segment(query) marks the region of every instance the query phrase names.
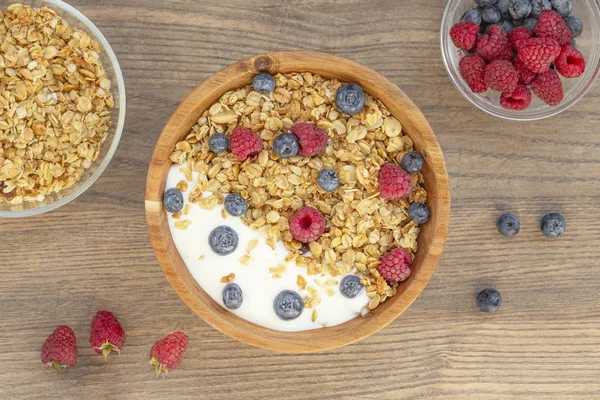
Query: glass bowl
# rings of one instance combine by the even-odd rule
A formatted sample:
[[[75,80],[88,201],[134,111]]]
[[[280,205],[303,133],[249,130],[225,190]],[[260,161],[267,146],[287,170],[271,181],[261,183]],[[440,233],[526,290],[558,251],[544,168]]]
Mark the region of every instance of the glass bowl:
[[[94,40],[98,42],[102,49],[100,57],[106,70],[107,76],[112,82],[111,89],[115,103],[111,116],[112,125],[108,130],[106,139],[100,149],[100,153],[98,157],[73,186],[60,192],[47,195],[43,201],[35,202],[24,202],[15,206],[5,202],[0,202],[0,217],[24,217],[36,215],[57,209],[76,198],[89,188],[101,175],[111,160],[117,148],[123,129],[125,117],[126,101],[123,76],[117,59],[109,43],[100,31],[89,19],[76,9],[61,0],[19,0],[14,2],[10,1],[1,3],[4,11],[10,4],[19,3],[33,7],[40,8],[45,6],[52,9],[71,26],[86,32]]]
[[[600,0],[574,0],[572,14],[580,18],[584,25],[584,31],[576,40],[578,50],[582,53],[586,60],[586,70],[582,76],[572,79],[562,78],[565,95],[562,103],[554,107],[548,105],[534,95],[530,107],[522,111],[507,110],[500,105],[500,93],[492,91],[477,94],[472,92],[461,76],[459,68],[459,61],[465,53],[454,45],[449,35],[451,27],[458,22],[467,10],[476,6],[474,0],[449,0],[443,16],[441,28],[441,45],[442,57],[447,71],[452,81],[465,98],[478,108],[494,116],[506,119],[521,121],[529,121],[538,120],[556,115],[569,108],[582,98],[590,89],[600,69]]]

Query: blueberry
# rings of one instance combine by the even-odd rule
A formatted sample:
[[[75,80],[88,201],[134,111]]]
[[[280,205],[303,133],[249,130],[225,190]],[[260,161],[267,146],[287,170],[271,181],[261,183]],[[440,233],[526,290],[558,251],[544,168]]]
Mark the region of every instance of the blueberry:
[[[468,10],[467,10],[461,19],[461,22],[472,22],[479,26],[480,24],[481,26],[482,18],[482,14],[479,8],[472,8]]]
[[[510,0],[498,0],[497,5],[496,5],[501,14],[503,18],[507,18],[510,16],[509,11]]]
[[[424,162],[422,155],[416,152],[411,152],[404,155],[401,161],[402,167],[409,173],[416,173],[422,170]]]
[[[299,250],[301,255],[304,255],[311,251],[310,250],[309,245],[303,242]]]
[[[166,210],[171,213],[175,213],[181,211],[184,205],[184,200],[181,191],[176,188],[172,188],[165,191],[163,198],[163,205]]]
[[[531,6],[530,0],[511,0],[509,6],[509,10],[510,16],[514,19],[512,20],[517,20],[522,19],[527,17],[531,14],[532,8],[532,4]]]
[[[248,203],[241,195],[236,193],[231,194],[227,195],[224,201],[224,208],[230,215],[239,217],[245,214],[248,208]]]
[[[221,255],[226,255],[230,254],[235,251],[238,245],[238,236],[236,232],[231,228],[227,226],[219,226],[212,231],[209,236],[209,244],[211,248],[216,254]]]
[[[215,133],[210,136],[209,141],[209,150],[214,153],[220,154],[226,151],[229,145],[229,140],[224,134],[220,133]]]
[[[353,83],[349,83],[341,86],[337,91],[335,101],[336,106],[339,111],[346,114],[353,115],[359,112],[364,108],[365,102],[365,94],[361,86]]]
[[[281,158],[287,158],[295,156],[299,150],[299,142],[297,137],[293,133],[288,132],[279,135],[275,137],[273,144],[273,149],[275,153]]]
[[[555,238],[561,235],[565,231],[566,227],[566,222],[563,216],[557,213],[550,213],[543,217],[541,224],[541,229],[543,234],[550,238]]]
[[[233,283],[228,283],[224,288],[222,293],[223,303],[228,309],[233,310],[238,308],[242,305],[243,301],[243,294],[241,288],[237,284]]]
[[[270,75],[265,73],[261,73],[256,75],[253,79],[252,83],[253,89],[262,94],[266,94],[271,92],[276,88],[276,83],[274,77]]]
[[[568,17],[571,13],[573,4],[572,0],[550,0],[550,2],[555,11],[563,18],[564,18]]]
[[[499,23],[495,24],[498,26],[507,34],[511,32],[514,28],[513,24],[508,20],[506,19],[502,19]]]
[[[478,6],[482,7],[491,6],[495,5],[497,2],[497,0],[475,0],[475,2]]]
[[[347,298],[355,298],[360,292],[364,288],[360,281],[359,277],[355,275],[349,275],[344,277],[340,283],[340,291],[343,296]]]
[[[320,187],[327,192],[331,192],[336,190],[339,186],[339,179],[338,175],[335,171],[328,169],[322,169],[318,175],[317,182]]]
[[[285,320],[291,320],[299,317],[302,313],[304,306],[302,298],[299,294],[293,291],[288,290],[284,290],[275,298],[274,303],[274,310],[276,314],[280,319]]]
[[[506,213],[501,215],[496,224],[498,230],[501,235],[509,237],[515,235],[519,232],[520,228],[520,222],[519,218],[515,215],[511,213]]]
[[[529,31],[533,32],[538,22],[538,19],[534,17],[529,17],[524,20],[523,26],[529,30]]]
[[[501,304],[502,300],[500,293],[494,289],[487,288],[483,290],[478,294],[476,302],[477,306],[481,312],[489,312],[493,313],[497,311]]]
[[[499,10],[497,8],[488,6],[483,9],[482,14],[482,19],[487,23],[494,24],[500,21],[501,19],[501,14]]]
[[[552,6],[549,0],[531,0],[531,4],[532,8],[531,15],[537,18],[539,17],[543,10],[547,10],[552,8]]]
[[[565,21],[565,22],[567,26],[570,30],[571,31],[574,38],[578,37],[582,34],[583,28],[583,22],[578,17],[574,16],[569,16],[563,20]]]
[[[409,205],[408,214],[411,219],[418,224],[423,224],[427,222],[429,218],[430,214],[429,208],[425,203],[415,202]]]

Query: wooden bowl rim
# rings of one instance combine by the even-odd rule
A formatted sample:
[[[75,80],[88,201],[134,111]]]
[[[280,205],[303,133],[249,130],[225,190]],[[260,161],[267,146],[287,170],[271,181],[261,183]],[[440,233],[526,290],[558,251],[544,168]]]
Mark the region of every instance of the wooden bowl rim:
[[[187,96],[175,111],[165,126],[158,140],[150,162],[146,185],[145,208],[151,242],[162,269],[173,288],[187,305],[206,322],[230,337],[247,344],[284,353],[308,353],[333,349],[353,343],[373,334],[389,324],[405,311],[423,290],[433,274],[443,250],[447,234],[450,214],[450,192],[447,171],[443,155],[434,133],[424,116],[414,103],[393,83],[375,71],[351,60],[325,53],[310,51],[286,51],[262,54],[239,61],[214,74],[199,85]],[[426,164],[431,166],[435,186],[437,191],[436,202],[429,224],[435,223],[431,240],[426,254],[416,254],[422,257],[418,270],[409,279],[404,290],[375,310],[376,318],[365,318],[357,317],[341,325],[300,332],[280,332],[253,324],[225,310],[208,296],[194,280],[188,285],[175,267],[175,263],[183,263],[185,270],[191,276],[179,254],[174,247],[161,201],[166,173],[172,164],[169,157],[176,141],[182,140],[205,109],[229,89],[233,81],[243,82],[236,87],[242,87],[250,81],[252,76],[261,72],[312,72],[325,77],[357,82],[387,106],[407,113],[408,120],[399,119],[403,125],[408,121],[413,130],[418,131],[420,138],[425,144]],[[199,100],[208,104],[200,109]],[[327,70],[321,65],[336,66]],[[216,97],[213,101],[204,101],[210,97]],[[420,246],[419,252],[424,251],[426,246]],[[191,119],[190,114],[195,114],[195,120]],[[300,68],[290,70],[292,65]]]

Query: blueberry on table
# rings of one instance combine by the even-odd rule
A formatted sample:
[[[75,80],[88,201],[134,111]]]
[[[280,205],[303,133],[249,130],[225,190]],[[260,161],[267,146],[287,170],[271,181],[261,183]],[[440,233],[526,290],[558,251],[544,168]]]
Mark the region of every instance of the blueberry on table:
[[[221,255],[227,255],[233,253],[236,249],[238,245],[238,236],[236,232],[231,228],[227,226],[219,226],[212,231],[209,236],[209,244],[211,248],[216,254]]]
[[[430,214],[430,210],[426,204],[418,202],[413,202],[408,209],[408,214],[411,219],[418,224],[423,224],[427,222],[429,218]]]
[[[243,294],[241,289],[238,284],[233,283],[229,283],[224,287],[222,295],[224,305],[231,310],[238,309],[242,305],[243,301]]]
[[[184,205],[184,200],[181,191],[176,188],[172,188],[165,191],[163,198],[163,205],[166,210],[171,213],[175,213],[181,211]]]
[[[304,306],[303,300],[301,296],[297,293],[293,291],[288,290],[284,290],[275,298],[274,305],[274,310],[276,314],[280,319],[285,320],[291,320],[295,319],[300,316],[303,310]]]
[[[411,152],[406,154],[402,157],[401,164],[404,169],[409,173],[415,173],[420,172],[423,167],[424,163],[424,159],[422,155],[416,152]]]
[[[252,83],[253,89],[262,94],[266,94],[275,90],[276,84],[274,77],[272,75],[264,73],[256,75],[253,79]]]
[[[514,214],[510,213],[506,213],[501,215],[497,222],[497,228],[500,234],[504,236],[510,237],[515,235],[519,232],[520,228],[520,221],[518,217]]]
[[[279,134],[279,135],[275,137],[273,144],[273,150],[278,157],[283,158],[288,158],[297,155],[299,148],[299,141],[297,137],[290,132]]]
[[[343,84],[337,91],[335,101],[337,109],[341,112],[349,115],[353,115],[359,112],[364,108],[365,102],[365,94],[361,86],[353,83]]]
[[[501,19],[501,14],[500,12],[497,8],[489,6],[483,9],[482,14],[482,18],[486,23],[493,24],[498,23]]]
[[[574,38],[578,37],[582,34],[583,30],[583,22],[578,17],[574,16],[568,16],[568,17],[564,19],[565,23],[572,33],[573,37]]]
[[[488,288],[483,290],[478,294],[476,302],[477,306],[481,312],[489,312],[493,313],[497,311],[500,306],[502,301],[500,293],[494,289]]]
[[[482,18],[482,14],[479,8],[472,8],[468,10],[467,10],[461,19],[461,22],[472,22],[479,26],[480,24],[481,26]]]
[[[318,186],[327,192],[331,192],[336,190],[339,186],[339,179],[338,175],[335,171],[328,169],[324,169],[319,172],[317,180]]]
[[[219,154],[225,152],[228,148],[229,144],[229,140],[224,134],[220,133],[213,133],[209,138],[209,150],[214,153]]]
[[[566,223],[565,219],[561,214],[555,213],[550,213],[543,217],[541,224],[542,233],[546,236],[550,238],[555,238],[561,235],[566,229]]]
[[[359,277],[355,275],[349,275],[344,277],[340,283],[340,291],[343,296],[347,298],[355,298],[360,292],[364,288],[360,281]]]
[[[513,20],[518,20],[523,19],[527,17],[531,14],[532,10],[532,6],[530,0],[511,0],[509,4],[509,13]]]
[[[224,201],[224,208],[230,215],[239,217],[245,214],[248,208],[248,203],[241,195],[236,193],[231,194],[227,195]]]
[[[550,0],[551,4],[553,8],[562,18],[566,18],[567,17],[571,14],[572,10],[573,3],[572,0]]]

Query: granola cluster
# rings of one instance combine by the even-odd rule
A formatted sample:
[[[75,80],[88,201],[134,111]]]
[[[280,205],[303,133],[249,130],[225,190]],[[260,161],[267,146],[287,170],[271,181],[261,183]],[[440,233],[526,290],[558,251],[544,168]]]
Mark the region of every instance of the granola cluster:
[[[224,202],[224,196],[233,192],[241,194],[251,206],[241,219],[246,225],[265,234],[272,248],[280,239],[290,251],[287,260],[306,267],[309,275],[324,276],[326,280],[358,270],[370,298],[369,308],[373,309],[396,292],[397,284],[388,284],[379,274],[376,268],[381,257],[389,251],[401,247],[414,254],[418,248],[419,226],[409,218],[407,210],[412,201],[426,202],[427,194],[423,186],[422,173],[411,174],[414,189],[408,200],[392,201],[383,199],[378,192],[378,171],[385,162],[400,164],[403,155],[413,150],[413,141],[402,133],[402,125],[381,102],[367,94],[365,109],[354,116],[343,115],[335,108],[335,93],[342,83],[310,73],[276,74],[276,89],[267,95],[261,95],[249,85],[226,93],[204,113],[184,140],[178,143],[170,158],[173,162],[182,165],[181,170],[193,187],[188,201],[210,210]],[[274,137],[299,122],[311,122],[328,132],[329,146],[316,157],[295,156],[284,160],[274,154],[272,147]],[[249,128],[258,133],[263,140],[264,150],[257,155],[241,162],[228,152],[216,154],[209,151],[208,137],[215,132],[230,134],[235,127]],[[301,243],[294,240],[289,230],[289,218],[303,206],[317,207],[328,223],[322,238],[309,244],[310,252],[305,253]],[[328,194],[316,184],[318,172],[325,168],[336,170],[340,178],[340,189]],[[305,302],[306,308],[316,304],[319,300],[311,297]],[[192,182],[192,171],[200,172],[197,182]],[[173,216],[185,220],[185,213]],[[306,282],[298,282],[299,286],[306,286]],[[273,276],[281,272],[273,270]]]
[[[5,13],[0,11],[0,202],[21,203],[25,201],[42,201],[46,195],[71,187],[98,156],[100,147],[106,138],[114,102],[110,91],[111,83],[100,60],[101,47],[84,32],[71,27],[51,9],[45,8],[38,9],[18,4],[12,4]]]

